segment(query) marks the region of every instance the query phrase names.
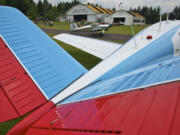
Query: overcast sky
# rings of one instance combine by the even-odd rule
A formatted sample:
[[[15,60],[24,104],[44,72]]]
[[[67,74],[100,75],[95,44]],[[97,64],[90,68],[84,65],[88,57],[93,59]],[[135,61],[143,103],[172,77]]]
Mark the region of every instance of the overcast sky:
[[[111,10],[114,6],[116,9],[120,9],[119,8],[119,3],[124,3],[120,8],[126,10],[127,10],[131,7],[146,6],[152,6],[154,7],[159,6],[161,7],[163,12],[169,12],[173,10],[176,5],[180,6],[180,0],[80,0],[80,1],[85,3],[88,2],[93,3],[97,3],[101,5],[106,8],[111,8]],[[67,1],[73,1],[71,0],[47,0],[54,5],[55,5],[60,2]],[[40,1],[38,0],[34,0],[35,2]]]

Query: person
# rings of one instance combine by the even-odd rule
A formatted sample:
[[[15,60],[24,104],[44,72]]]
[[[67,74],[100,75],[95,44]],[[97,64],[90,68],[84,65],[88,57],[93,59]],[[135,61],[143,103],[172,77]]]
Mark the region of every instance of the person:
[[[38,22],[37,18],[35,18],[34,21],[35,24],[39,23]]]
[[[53,27],[53,21],[49,21],[49,26],[52,27]]]
[[[47,22],[45,18],[43,21],[44,25],[47,25]]]

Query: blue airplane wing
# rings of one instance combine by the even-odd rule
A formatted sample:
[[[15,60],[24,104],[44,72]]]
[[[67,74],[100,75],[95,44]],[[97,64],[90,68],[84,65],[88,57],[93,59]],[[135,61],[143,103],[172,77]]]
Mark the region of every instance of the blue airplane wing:
[[[107,58],[94,68],[94,76],[99,73],[105,68],[111,67],[111,69],[105,72],[96,78],[87,85],[79,90],[78,92],[73,94],[62,102],[63,103],[78,101],[102,96],[121,92],[148,86],[150,85],[154,85],[165,82],[175,80],[180,78],[179,67],[180,69],[180,57],[175,55],[178,50],[178,43],[179,39],[178,34],[180,30],[180,22],[177,22],[177,25],[174,25],[175,22],[171,22],[171,26],[170,23],[163,22],[164,27],[169,27],[172,27],[167,30],[159,36],[155,33],[161,33],[162,31],[158,31],[158,24],[153,25],[146,30],[137,35],[136,39],[140,49],[146,42],[147,45],[135,53],[131,54],[127,59],[121,61],[121,63],[117,64],[119,59],[120,60],[128,54],[137,49],[134,45],[133,49],[133,39],[126,43],[118,50],[113,54]],[[153,37],[158,37],[154,40],[142,39],[142,35],[147,35],[152,33]],[[173,42],[175,37],[177,42]],[[115,66],[112,68],[113,63]],[[101,65],[101,68],[97,67]],[[92,70],[89,72],[93,72],[93,68]],[[90,73],[89,76],[93,76]],[[70,87],[71,89],[74,87]]]
[[[153,85],[158,85],[156,84],[164,83],[170,81],[174,81],[180,79],[180,71],[179,73],[180,65],[180,56],[176,57],[170,57],[163,61],[159,61],[154,64],[138,69],[123,75],[95,82],[91,85],[87,87],[68,98],[61,103],[63,104],[65,103],[79,101],[92,98],[113,94],[136,89],[146,87]]]

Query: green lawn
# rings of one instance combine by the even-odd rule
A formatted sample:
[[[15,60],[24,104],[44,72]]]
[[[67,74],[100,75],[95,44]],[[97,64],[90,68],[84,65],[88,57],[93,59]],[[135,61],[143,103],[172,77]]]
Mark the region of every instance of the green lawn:
[[[15,125],[20,121],[26,116],[28,116],[26,115],[24,116],[23,116],[17,119],[8,121],[6,122],[0,123],[0,135],[6,135],[7,132]]]
[[[126,26],[122,25],[120,26],[113,26],[105,33],[113,34],[128,35],[132,35],[132,27],[130,26]],[[145,28],[149,26],[150,25],[141,25],[143,26],[137,25],[139,26],[134,26],[134,30],[135,34],[136,34]]]
[[[48,25],[44,25],[43,22],[38,22],[38,24],[37,24],[40,28],[53,29],[67,30],[70,30],[70,23],[56,22],[55,21],[53,27],[51,27]]]
[[[132,35],[132,30],[131,26],[126,26],[122,25],[120,26],[113,26],[107,31],[106,32],[106,33],[113,34],[129,35]],[[56,22],[55,22],[53,27],[51,27],[47,25],[45,25],[41,22],[40,21],[37,25],[41,28],[52,29],[68,30],[70,30],[70,23]],[[145,25],[141,26],[137,25],[139,26],[134,26],[134,28],[135,34],[139,32],[143,29],[149,26],[150,25]]]
[[[101,59],[94,56],[83,51],[72,46],[66,44],[57,40],[54,40],[65,50],[73,57],[82,64],[82,65],[88,69],[90,69],[100,62],[101,60]],[[47,34],[51,37],[52,37],[55,35],[53,34]]]

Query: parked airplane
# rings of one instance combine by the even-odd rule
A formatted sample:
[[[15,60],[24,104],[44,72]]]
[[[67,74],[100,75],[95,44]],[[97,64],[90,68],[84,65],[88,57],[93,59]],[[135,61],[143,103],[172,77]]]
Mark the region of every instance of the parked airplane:
[[[138,34],[122,46],[117,45],[110,55],[108,53],[104,54],[105,59],[92,69],[88,71],[45,34],[22,14],[14,8],[4,7],[0,6],[0,33],[1,37],[0,44],[0,96],[1,102],[0,121],[2,122],[19,117],[33,110],[35,110],[9,131],[7,135],[43,135],[47,134],[52,135],[111,135],[115,134],[132,135],[163,135],[161,134],[175,135],[180,134],[179,124],[180,122],[180,74],[179,70],[180,66],[180,21],[166,21],[155,24],[147,28]],[[90,39],[85,42],[91,42]],[[107,46],[111,44],[107,43]]]
[[[112,26],[108,24],[103,24],[95,23],[79,27],[78,27],[76,23],[72,23],[70,27],[70,29],[72,33],[77,32],[87,32],[94,33],[95,31],[95,33],[99,32],[101,34],[99,35],[104,35],[105,31],[110,30],[108,29]]]

